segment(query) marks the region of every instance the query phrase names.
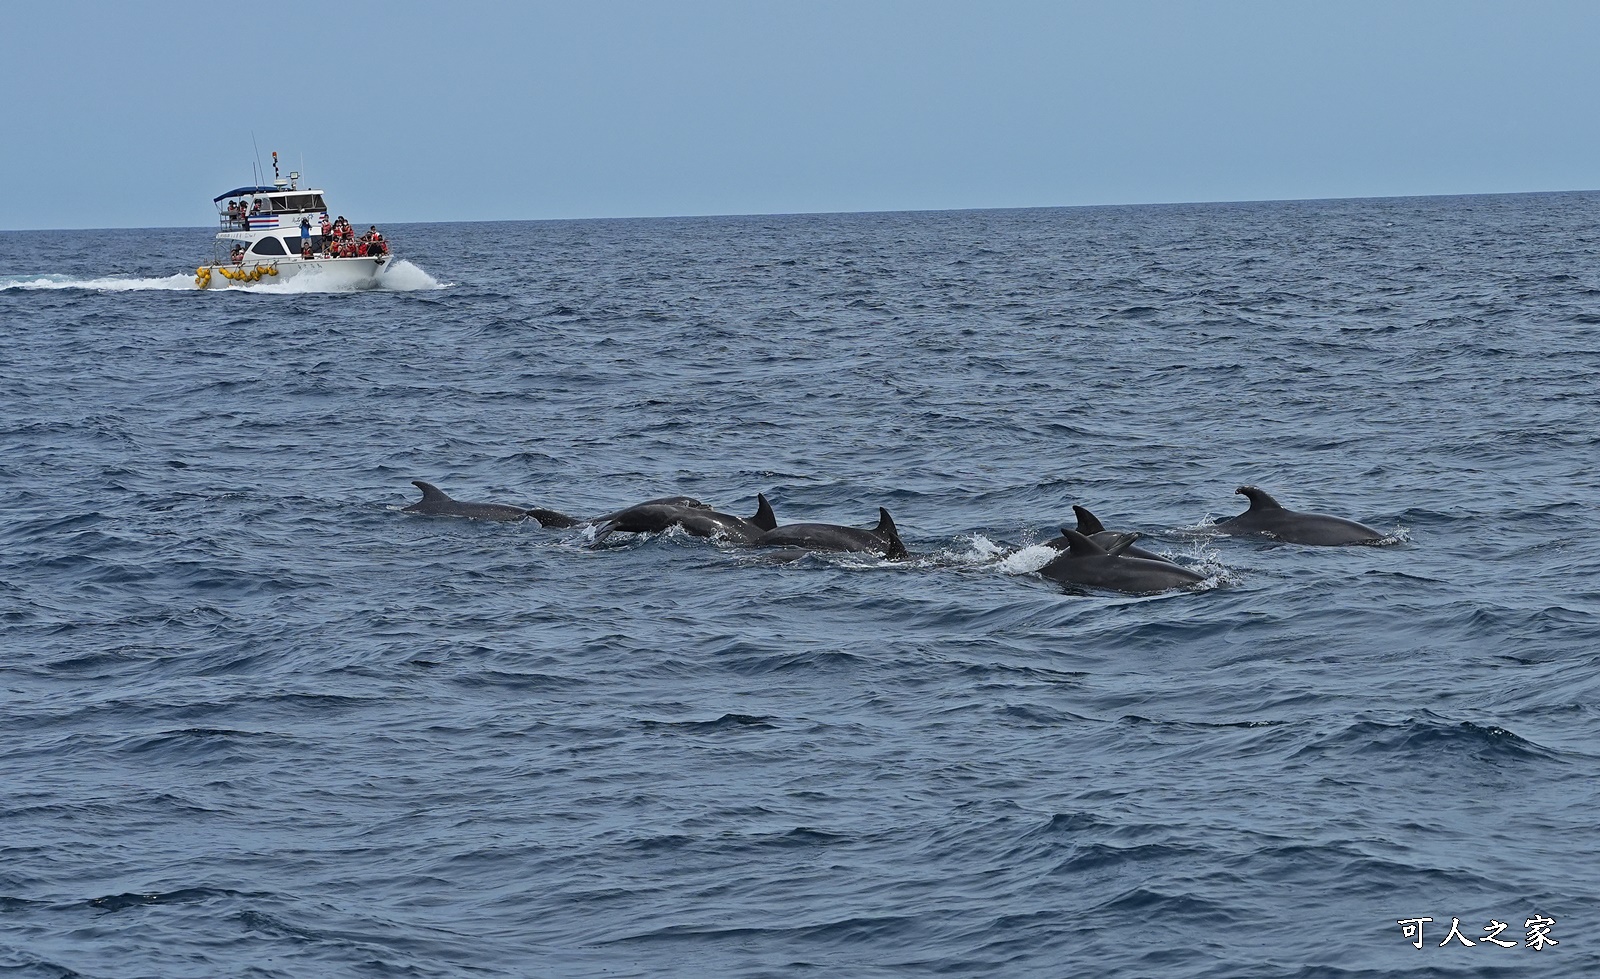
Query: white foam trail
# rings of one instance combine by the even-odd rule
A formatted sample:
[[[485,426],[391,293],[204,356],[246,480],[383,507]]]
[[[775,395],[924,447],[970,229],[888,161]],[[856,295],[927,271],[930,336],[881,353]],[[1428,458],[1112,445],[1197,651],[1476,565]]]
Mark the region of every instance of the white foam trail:
[[[180,273],[175,275],[158,278],[138,278],[110,277],[87,279],[78,279],[57,275],[44,275],[33,277],[14,277],[0,278],[0,291],[13,289],[26,291],[83,289],[107,292],[140,291],[179,291],[196,289],[193,273]]]

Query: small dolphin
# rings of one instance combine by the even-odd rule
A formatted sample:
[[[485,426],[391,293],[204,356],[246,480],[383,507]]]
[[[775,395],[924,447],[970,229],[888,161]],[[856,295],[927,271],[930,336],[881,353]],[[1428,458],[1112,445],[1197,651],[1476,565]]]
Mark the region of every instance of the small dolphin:
[[[1076,529],[1078,533],[1095,541],[1107,549],[1125,535],[1108,531],[1094,514],[1082,506],[1074,505],[1073,509],[1078,521]],[[1175,564],[1171,560],[1159,554],[1130,544],[1122,553],[1127,557],[1158,561],[1170,564]],[[1045,545],[1064,552],[1070,548],[1070,541],[1063,536],[1046,541]]]
[[[908,554],[899,536],[893,520],[886,509],[880,507],[880,520],[876,527],[870,530],[822,523],[799,523],[786,525],[769,530],[756,543],[760,546],[786,546],[821,551],[864,552],[877,553],[890,560],[904,560]]]
[[[1333,546],[1376,542],[1385,536],[1378,531],[1354,521],[1330,515],[1289,510],[1283,507],[1271,496],[1255,486],[1240,486],[1235,492],[1248,498],[1251,504],[1246,512],[1216,522],[1215,527],[1224,534],[1244,536],[1260,536],[1290,543],[1312,545]]]
[[[516,521],[543,513],[561,516],[553,511],[543,511],[505,504],[456,501],[432,484],[419,480],[411,481],[423,492],[422,500],[403,508],[402,512],[442,516],[451,516],[502,521]]]
[[[597,542],[616,532],[631,533],[660,533],[676,526],[692,536],[722,538],[734,543],[753,544],[776,525],[774,512],[764,494],[758,494],[758,510],[749,520],[715,511],[696,500],[679,497],[646,502],[595,520]]]
[[[1067,551],[1039,570],[1041,575],[1064,584],[1080,585],[1134,594],[1150,594],[1187,587],[1206,580],[1203,575],[1169,562],[1124,556],[1139,535],[1135,533],[1119,535],[1109,548],[1074,530],[1062,527],[1062,535],[1070,542]]]

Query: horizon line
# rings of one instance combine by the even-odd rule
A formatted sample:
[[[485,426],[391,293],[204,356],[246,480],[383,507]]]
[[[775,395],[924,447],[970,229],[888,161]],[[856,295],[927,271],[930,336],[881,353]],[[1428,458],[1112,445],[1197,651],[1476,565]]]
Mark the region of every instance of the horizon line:
[[[1149,207],[1222,206],[1241,204],[1304,203],[1480,197],[1498,197],[1600,193],[1600,187],[1578,189],[1304,197],[1215,199],[1211,200],[1120,202],[1085,204],[1024,205],[871,209],[850,211],[843,210],[745,212],[718,212],[642,215],[602,215],[575,217],[452,219],[419,221],[393,220],[384,222],[393,225],[496,223],[562,223],[592,221],[645,221],[711,218],[764,218],[822,216],[962,213],[993,211],[1054,210]],[[0,228],[0,233],[77,231],[207,229],[209,225],[178,225],[29,228]]]

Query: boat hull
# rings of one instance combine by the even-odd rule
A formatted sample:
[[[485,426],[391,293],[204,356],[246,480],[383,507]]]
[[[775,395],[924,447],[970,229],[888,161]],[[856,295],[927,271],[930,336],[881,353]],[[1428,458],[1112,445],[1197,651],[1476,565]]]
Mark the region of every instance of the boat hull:
[[[377,257],[301,259],[297,257],[289,257],[267,262],[247,261],[240,265],[218,264],[202,266],[196,270],[196,286],[202,289],[244,287],[295,280],[297,284],[317,289],[340,291],[376,287],[381,273],[394,256]]]

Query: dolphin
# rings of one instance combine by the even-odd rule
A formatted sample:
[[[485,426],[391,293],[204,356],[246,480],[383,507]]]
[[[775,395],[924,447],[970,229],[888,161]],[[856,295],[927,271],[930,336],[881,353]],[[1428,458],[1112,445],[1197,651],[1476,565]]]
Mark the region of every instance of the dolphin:
[[[1203,575],[1166,561],[1129,557],[1125,554],[1139,537],[1137,533],[1118,535],[1109,548],[1075,530],[1062,527],[1062,535],[1069,543],[1067,551],[1039,570],[1041,575],[1064,584],[1087,586],[1134,594],[1149,594],[1188,587],[1205,580]]]
[[[1108,548],[1124,535],[1108,531],[1094,514],[1082,506],[1074,505],[1073,509],[1077,519],[1077,532]],[[1122,553],[1127,557],[1158,561],[1170,564],[1176,563],[1159,554],[1130,544]],[[1070,548],[1070,541],[1063,536],[1046,541],[1045,545],[1064,552]]]
[[[753,544],[776,525],[775,516],[769,502],[763,494],[758,494],[758,510],[749,520],[713,510],[698,501],[687,498],[665,498],[636,505],[595,520],[597,542],[616,532],[631,533],[660,533],[676,526],[691,536],[722,538],[734,543]]]
[[[403,508],[402,512],[441,516],[451,516],[503,521],[515,521],[531,517],[540,521],[541,525],[550,526],[539,514],[544,514],[553,518],[570,519],[552,511],[495,503],[466,502],[454,500],[437,487],[420,479],[411,482],[422,491],[422,500]]]
[[[768,530],[756,543],[760,546],[786,546],[821,551],[866,552],[877,553],[890,560],[904,560],[908,554],[899,536],[893,520],[886,509],[879,507],[880,520],[876,527],[870,530],[822,523],[794,523]]]
[[[1240,486],[1235,492],[1248,498],[1251,504],[1246,512],[1216,522],[1215,527],[1222,533],[1239,536],[1259,536],[1289,543],[1330,546],[1377,542],[1384,537],[1379,531],[1354,521],[1330,515],[1289,510],[1280,505],[1273,497],[1255,486]]]
[[[579,522],[589,524],[601,524],[618,518],[623,514],[638,508],[660,506],[707,510],[713,509],[708,505],[697,499],[685,496],[672,496],[648,500],[621,510],[585,521]]]

